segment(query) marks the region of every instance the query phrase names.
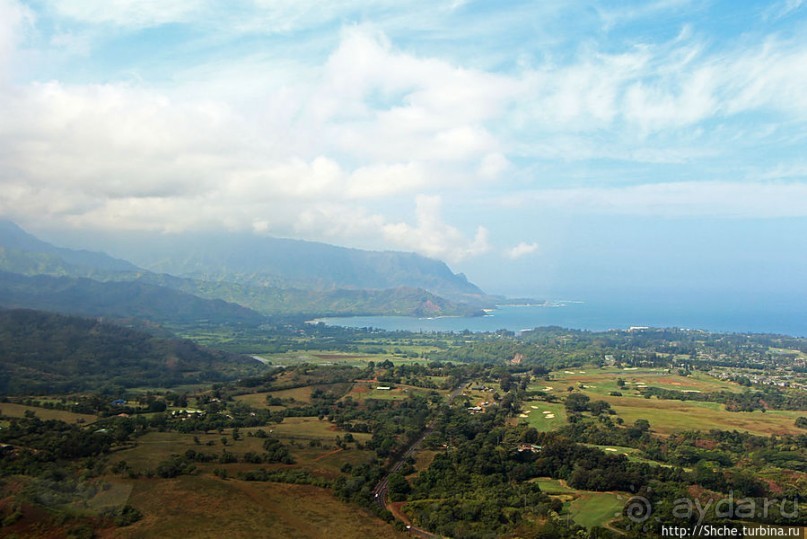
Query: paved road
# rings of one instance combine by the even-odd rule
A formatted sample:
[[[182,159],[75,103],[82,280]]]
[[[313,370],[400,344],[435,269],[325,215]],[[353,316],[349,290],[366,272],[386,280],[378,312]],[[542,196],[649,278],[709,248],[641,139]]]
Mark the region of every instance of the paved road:
[[[428,435],[430,435],[434,429],[431,424],[424,429],[421,434],[407,449],[398,459],[393,465],[387,475],[382,478],[373,491],[374,500],[375,504],[382,509],[388,509],[387,502],[389,477],[400,470],[408,458],[412,456],[420,447]],[[422,529],[411,526],[407,530],[413,535],[426,539],[439,539],[443,536],[436,535]],[[467,381],[463,381],[449,394],[448,398],[449,402],[459,395],[465,387]]]

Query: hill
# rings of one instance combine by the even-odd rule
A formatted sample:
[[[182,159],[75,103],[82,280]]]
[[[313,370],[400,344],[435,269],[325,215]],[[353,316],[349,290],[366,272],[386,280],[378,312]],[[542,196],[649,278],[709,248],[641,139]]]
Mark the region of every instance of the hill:
[[[164,324],[259,324],[265,319],[262,315],[243,306],[217,299],[204,299],[188,293],[139,281],[112,281],[102,282],[86,278],[60,277],[45,275],[27,276],[0,271],[0,305],[9,308],[26,308],[89,316],[102,316],[116,318],[136,318]]]
[[[26,310],[0,310],[0,393],[7,395],[61,393],[90,390],[97,391],[110,386],[135,387],[141,386],[170,387],[178,384],[209,382],[231,379],[252,370],[256,362],[250,358],[203,348],[189,341],[157,338],[146,333],[90,319]]]

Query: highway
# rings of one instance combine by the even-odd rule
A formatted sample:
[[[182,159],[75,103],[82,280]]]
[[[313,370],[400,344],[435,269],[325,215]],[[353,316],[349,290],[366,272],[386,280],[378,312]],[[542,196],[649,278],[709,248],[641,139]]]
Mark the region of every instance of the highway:
[[[418,450],[425,440],[434,430],[433,422],[423,430],[419,436],[394,463],[387,474],[379,482],[373,490],[374,502],[380,509],[388,509],[387,501],[389,477],[400,470],[408,458],[412,456]],[[422,529],[407,525],[408,532],[414,536],[426,539],[440,539],[442,536],[434,534]],[[461,393],[467,381],[463,381],[448,396],[449,403]]]

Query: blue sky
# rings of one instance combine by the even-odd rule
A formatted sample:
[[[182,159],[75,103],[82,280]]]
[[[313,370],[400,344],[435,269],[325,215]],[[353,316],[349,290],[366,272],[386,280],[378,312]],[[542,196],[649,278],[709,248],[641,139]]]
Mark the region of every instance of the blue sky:
[[[322,241],[354,247],[413,251],[445,260],[491,292],[574,296],[600,290],[688,289],[691,293],[756,291],[804,296],[807,286],[807,2],[788,0],[761,2],[665,0],[642,2],[443,2],[248,0],[234,2],[141,0],[0,0],[0,213],[44,236],[74,238],[96,230],[175,232],[220,229]]]

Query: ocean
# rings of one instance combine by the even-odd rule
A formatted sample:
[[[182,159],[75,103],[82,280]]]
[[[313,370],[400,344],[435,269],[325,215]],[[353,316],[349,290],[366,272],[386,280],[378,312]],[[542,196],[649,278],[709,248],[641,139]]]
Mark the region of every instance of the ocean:
[[[637,326],[664,328],[672,327],[731,333],[773,333],[807,338],[807,309],[804,302],[784,301],[779,302],[728,300],[718,302],[656,301],[628,301],[617,299],[594,301],[570,300],[547,301],[543,306],[502,306],[483,317],[449,317],[423,318],[396,316],[333,317],[317,319],[327,324],[348,327],[372,327],[381,329],[431,332],[462,331],[482,332],[503,329],[518,331],[545,326],[560,326],[565,328],[598,331],[613,329],[626,329]]]

